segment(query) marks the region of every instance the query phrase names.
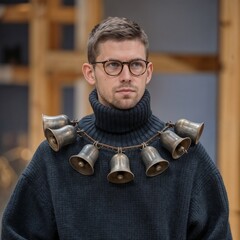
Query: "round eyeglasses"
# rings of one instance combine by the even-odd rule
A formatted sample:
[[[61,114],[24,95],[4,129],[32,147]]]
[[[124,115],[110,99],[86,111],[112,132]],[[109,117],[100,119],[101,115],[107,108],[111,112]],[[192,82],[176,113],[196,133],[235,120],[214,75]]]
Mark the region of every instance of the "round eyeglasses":
[[[149,62],[141,59],[137,59],[127,62],[123,62],[116,60],[109,60],[98,62],[94,62],[90,64],[99,64],[99,63],[103,64],[103,66],[105,73],[111,76],[119,76],[123,69],[124,64],[125,65],[127,65],[129,70],[132,75],[137,76],[143,75],[146,72],[147,66]]]

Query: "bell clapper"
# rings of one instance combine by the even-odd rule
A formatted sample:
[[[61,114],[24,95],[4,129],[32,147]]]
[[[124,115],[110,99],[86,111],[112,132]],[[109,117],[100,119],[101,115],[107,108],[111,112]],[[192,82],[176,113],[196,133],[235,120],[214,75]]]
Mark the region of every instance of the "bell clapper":
[[[53,137],[52,137],[48,140],[54,145],[58,144],[57,143],[56,139]]]
[[[181,146],[177,148],[177,152],[180,153],[180,154],[185,152],[185,148],[182,146]]]
[[[155,169],[157,172],[161,171],[162,167],[160,164],[157,164],[155,168]]]
[[[124,177],[122,173],[118,173],[117,178],[118,180],[122,180]]]
[[[79,167],[83,168],[85,165],[83,161],[79,161],[78,166],[79,164]]]

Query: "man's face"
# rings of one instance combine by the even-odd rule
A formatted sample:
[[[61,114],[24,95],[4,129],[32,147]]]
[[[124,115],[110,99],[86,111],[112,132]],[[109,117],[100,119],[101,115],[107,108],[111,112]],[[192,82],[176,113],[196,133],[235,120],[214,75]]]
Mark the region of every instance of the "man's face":
[[[98,93],[98,99],[103,105],[117,108],[122,109],[128,109],[134,107],[139,101],[142,97],[144,93],[146,86],[151,79],[153,67],[151,61],[147,67],[146,71],[143,75],[137,76],[132,75],[127,65],[124,65],[121,73],[117,76],[110,76],[105,72],[102,64],[96,64],[93,70],[94,83]],[[146,56],[145,49],[144,45],[138,40],[129,40],[119,41],[109,40],[99,44],[99,54],[97,57],[96,62],[99,62],[109,60],[118,60],[122,62],[127,62],[135,59],[139,59],[146,60]]]

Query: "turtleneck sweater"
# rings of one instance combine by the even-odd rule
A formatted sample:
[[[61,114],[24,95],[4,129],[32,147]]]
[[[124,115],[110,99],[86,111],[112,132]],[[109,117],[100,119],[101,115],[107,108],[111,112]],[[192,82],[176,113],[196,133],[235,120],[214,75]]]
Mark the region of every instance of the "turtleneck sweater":
[[[94,114],[88,116],[82,119],[79,123],[80,129],[84,129],[88,134],[99,142],[103,142],[103,143],[118,147],[122,147],[136,145],[143,143],[159,131],[164,127],[164,123],[160,121],[152,113],[150,106],[150,93],[146,90],[140,102],[133,108],[125,110],[118,109],[105,106],[100,103],[97,98],[97,93],[95,89],[90,95],[89,98]]]
[[[149,118],[153,115],[150,107],[150,93],[146,90],[143,96],[141,101],[133,108],[125,110],[122,110],[105,106],[100,103],[97,98],[97,91],[95,90],[90,94],[89,99],[95,115],[95,125],[100,129],[106,132],[120,133],[124,133],[132,131],[139,128],[148,122]]]
[[[4,213],[2,225],[2,240],[19,239],[29,239],[98,240],[118,240],[122,239],[137,240],[155,240],[159,239],[168,240],[181,240],[188,239],[197,240],[212,239],[225,240],[231,239],[231,235],[228,220],[228,200],[222,179],[218,170],[200,143],[190,147],[189,151],[177,160],[173,159],[171,155],[161,144],[158,138],[154,139],[151,144],[159,153],[161,157],[169,162],[169,168],[159,175],[152,177],[146,176],[146,168],[141,159],[140,148],[128,148],[124,151],[130,163],[130,170],[134,175],[134,179],[128,183],[120,184],[111,183],[107,180],[107,176],[111,170],[109,162],[116,152],[111,148],[103,147],[99,149],[99,155],[94,166],[94,175],[86,176],[73,169],[69,163],[69,158],[79,153],[86,144],[93,143],[82,134],[74,143],[61,148],[58,152],[54,152],[46,141],[40,144],[31,161],[20,177],[18,182]],[[103,105],[98,101],[96,89],[90,95],[89,99],[94,113],[80,120],[77,127],[99,143],[119,148],[140,145],[148,140],[164,127],[164,123],[152,114],[150,103],[150,95],[147,89],[139,103],[131,109],[125,110],[111,108]]]

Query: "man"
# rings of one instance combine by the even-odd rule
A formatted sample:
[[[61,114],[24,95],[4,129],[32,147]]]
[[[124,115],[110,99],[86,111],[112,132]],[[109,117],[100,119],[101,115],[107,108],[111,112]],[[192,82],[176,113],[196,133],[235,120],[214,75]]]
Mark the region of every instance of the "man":
[[[94,114],[85,117],[77,123],[78,135],[75,141],[54,151],[50,146],[56,144],[56,141],[43,142],[36,151],[31,162],[21,176],[4,214],[2,235],[3,239],[78,239],[89,240],[100,239],[110,239],[151,240],[158,239],[169,240],[182,239],[202,240],[206,239],[221,240],[231,239],[231,235],[228,220],[228,202],[223,182],[218,170],[200,143],[191,145],[187,153],[179,155],[177,161],[158,138],[167,125],[153,115],[150,106],[150,95],[146,88],[152,77],[153,65],[148,59],[148,38],[138,24],[127,19],[114,17],[106,19],[94,28],[90,35],[88,45],[88,63],[83,64],[82,70],[87,82],[95,87],[89,98]],[[142,163],[144,148],[148,160],[153,157],[158,159],[156,169]]]

